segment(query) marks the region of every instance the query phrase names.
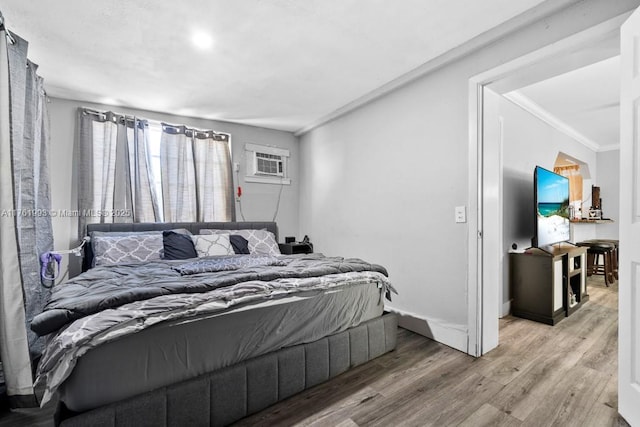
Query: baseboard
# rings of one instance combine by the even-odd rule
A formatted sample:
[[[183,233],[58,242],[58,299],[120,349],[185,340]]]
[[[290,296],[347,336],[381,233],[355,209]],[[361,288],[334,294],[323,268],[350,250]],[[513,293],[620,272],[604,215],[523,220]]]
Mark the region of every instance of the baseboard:
[[[467,335],[467,325],[458,325],[446,324],[440,321],[428,318],[391,307],[384,307],[389,311],[398,314],[398,326],[419,334],[468,354]]]

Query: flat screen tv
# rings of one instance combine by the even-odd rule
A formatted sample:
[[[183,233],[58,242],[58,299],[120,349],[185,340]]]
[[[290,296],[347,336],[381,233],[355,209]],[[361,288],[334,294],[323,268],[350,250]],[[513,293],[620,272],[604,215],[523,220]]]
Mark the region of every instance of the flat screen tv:
[[[545,247],[553,244],[570,240],[569,192],[569,179],[545,169],[537,166],[534,172],[534,190],[536,218],[535,219],[535,232],[532,243],[533,247]]]

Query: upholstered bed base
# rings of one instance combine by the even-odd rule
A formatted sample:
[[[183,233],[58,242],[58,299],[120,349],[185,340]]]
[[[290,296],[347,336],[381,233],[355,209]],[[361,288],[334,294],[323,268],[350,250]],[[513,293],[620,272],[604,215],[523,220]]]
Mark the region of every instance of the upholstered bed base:
[[[58,409],[56,423],[64,427],[87,426],[144,426],[227,425],[306,389],[328,380],[350,369],[391,351],[396,348],[397,320],[395,314],[387,314],[340,333],[313,342],[286,348],[264,355],[176,384],[145,393],[132,398],[79,414],[68,413],[63,406]]]

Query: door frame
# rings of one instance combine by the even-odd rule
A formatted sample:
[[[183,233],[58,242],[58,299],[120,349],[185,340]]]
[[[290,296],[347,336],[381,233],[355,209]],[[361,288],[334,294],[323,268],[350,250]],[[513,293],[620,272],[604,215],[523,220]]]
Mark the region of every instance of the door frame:
[[[638,40],[640,33],[640,8],[638,8],[624,25],[621,37],[620,128],[620,244],[624,249],[620,255],[619,274],[619,288],[618,369],[618,412],[629,424],[640,425],[640,409],[637,404],[640,397],[640,376],[639,361],[640,345],[638,325],[638,316],[640,301],[638,292],[640,251],[638,245],[640,238],[638,183],[638,102],[640,98],[640,79],[638,75],[638,63],[640,59],[638,48]]]
[[[500,263],[502,252],[502,221],[492,222],[484,221],[483,212],[490,209],[497,213],[502,207],[502,182],[499,178],[502,174],[490,174],[486,180],[483,167],[487,163],[498,164],[499,159],[490,156],[500,156],[499,141],[484,141],[483,134],[484,101],[483,97],[484,87],[521,71],[528,67],[557,57],[578,48],[610,37],[613,32],[618,32],[622,23],[627,19],[631,11],[613,18],[484,72],[471,77],[468,82],[469,154],[468,163],[469,177],[468,188],[469,198],[468,267],[467,271],[468,283],[468,340],[467,353],[478,358],[497,346],[499,341],[499,325],[498,320],[502,303],[499,298],[503,284]]]

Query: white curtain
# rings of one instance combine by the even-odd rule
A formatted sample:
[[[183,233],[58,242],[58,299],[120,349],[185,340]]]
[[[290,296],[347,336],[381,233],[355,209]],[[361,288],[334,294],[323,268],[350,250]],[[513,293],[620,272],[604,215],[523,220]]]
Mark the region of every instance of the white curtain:
[[[149,139],[148,124],[146,121],[137,119],[126,119],[127,131],[127,135],[129,172],[127,186],[131,191],[131,195],[133,214],[135,222],[155,222],[160,220],[160,208],[158,198],[153,183],[151,161],[151,157],[149,147]]]
[[[196,222],[197,204],[195,168],[193,156],[193,139],[186,135],[186,128],[182,126],[172,126],[164,124],[160,144],[162,187],[164,221],[169,222]]]
[[[216,133],[212,131],[201,131],[181,126],[176,126],[163,123],[163,130],[161,140],[161,159],[164,220],[168,222],[216,221],[223,222],[235,220],[231,158],[228,135]]]
[[[39,274],[39,254],[53,248],[51,220],[47,214],[50,210],[50,196],[48,166],[48,120],[42,79],[36,75],[37,66],[27,60],[28,43],[14,34],[14,43],[8,45],[5,31],[0,29],[0,208],[3,212],[0,216],[0,355],[6,390],[11,407],[37,406],[32,385],[32,361],[36,360],[41,352],[43,342],[27,328],[32,318],[41,311],[49,296],[49,290],[41,285]]]
[[[235,217],[231,155],[228,135],[176,126],[163,123],[159,141],[150,141],[148,121],[133,117],[123,116],[110,112],[99,112],[82,108],[78,110],[79,169],[79,234],[84,235],[87,223],[102,222],[156,222],[233,221]],[[131,216],[112,216],[96,214],[112,211],[131,211]],[[159,150],[152,155],[151,144],[159,144]],[[156,184],[161,188],[161,194],[156,194]],[[153,167],[154,157],[158,163]]]
[[[127,117],[110,112],[103,113],[81,108],[78,112],[79,148],[80,157],[79,168],[79,236],[83,236],[88,223],[133,222],[155,222],[159,220],[160,209],[152,182],[148,142],[148,122],[134,117]]]

